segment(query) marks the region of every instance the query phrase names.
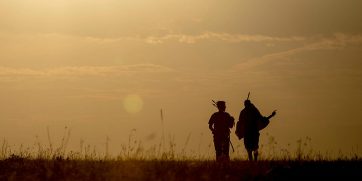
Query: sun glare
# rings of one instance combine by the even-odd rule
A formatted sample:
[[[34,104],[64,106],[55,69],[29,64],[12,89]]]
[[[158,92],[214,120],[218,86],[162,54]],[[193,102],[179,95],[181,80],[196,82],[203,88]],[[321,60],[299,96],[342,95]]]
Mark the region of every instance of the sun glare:
[[[127,95],[123,101],[123,105],[125,110],[129,113],[137,113],[141,111],[143,107],[143,101],[141,97],[139,95],[135,94],[129,94],[131,95]]]

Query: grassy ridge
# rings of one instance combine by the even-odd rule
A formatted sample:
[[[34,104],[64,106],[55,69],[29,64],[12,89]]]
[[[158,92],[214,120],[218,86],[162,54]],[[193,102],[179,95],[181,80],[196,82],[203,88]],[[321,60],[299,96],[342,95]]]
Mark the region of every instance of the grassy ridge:
[[[188,153],[186,149],[189,137],[180,152],[176,151],[175,144],[171,139],[169,145],[163,142],[150,148],[144,147],[139,140],[134,139],[130,133],[128,144],[123,145],[119,155],[114,156],[108,155],[108,142],[106,142],[105,154],[99,153],[89,145],[85,147],[81,141],[80,151],[67,151],[70,132],[65,130],[64,136],[59,146],[53,144],[48,132],[48,146],[37,140],[35,149],[21,147],[17,150],[12,148],[5,139],[0,149],[0,180],[124,180],[362,180],[362,158],[354,151],[348,155],[341,154],[336,157],[314,151],[310,145],[311,138],[297,140],[296,150],[285,148],[279,148],[275,139],[271,136],[266,147],[261,144],[260,155],[261,162],[250,162],[243,160],[235,160],[228,162],[220,163],[210,160],[210,155],[206,156],[196,152]],[[237,151],[233,156],[246,159],[246,155],[242,153],[243,147],[236,146]]]
[[[44,159],[27,159],[16,157],[0,161],[0,180],[261,180],[311,180],[362,180],[362,160],[310,161],[267,161],[251,162],[239,160],[235,160],[228,163],[219,163],[212,161],[198,161],[186,160],[182,161],[168,160],[106,160],[65,160],[60,158],[48,160]]]

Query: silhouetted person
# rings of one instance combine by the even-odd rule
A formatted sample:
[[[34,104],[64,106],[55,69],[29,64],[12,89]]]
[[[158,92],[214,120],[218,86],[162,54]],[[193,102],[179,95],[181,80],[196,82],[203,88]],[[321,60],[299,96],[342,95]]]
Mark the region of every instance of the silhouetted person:
[[[230,134],[230,130],[234,125],[234,119],[229,113],[225,112],[226,106],[224,101],[217,101],[216,105],[219,111],[214,113],[211,117],[208,124],[209,124],[209,129],[212,131],[213,135],[214,147],[215,145],[216,159],[217,161],[224,160],[229,160],[229,154]]]
[[[250,161],[253,160],[253,155],[254,157],[255,162],[256,161],[258,157],[259,139],[259,134],[260,136],[259,130],[260,130],[266,127],[269,123],[269,119],[275,115],[276,114],[275,110],[270,116],[266,117],[262,116],[258,109],[252,104],[250,100],[245,100],[244,103],[245,108],[241,111],[239,116],[239,120],[236,127],[236,133],[239,139],[245,138],[244,139],[244,144],[248,154],[248,158]]]

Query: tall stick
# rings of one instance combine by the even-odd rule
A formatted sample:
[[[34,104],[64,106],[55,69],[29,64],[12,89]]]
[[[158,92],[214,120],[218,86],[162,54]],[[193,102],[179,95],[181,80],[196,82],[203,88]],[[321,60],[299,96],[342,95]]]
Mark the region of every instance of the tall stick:
[[[213,104],[212,105],[217,108],[217,102],[213,100],[212,99]]]
[[[233,152],[235,152],[233,145],[230,139],[229,141],[232,148]]]
[[[162,131],[162,135],[161,142],[162,140],[163,153],[165,150],[165,138],[164,133],[165,135],[164,131],[165,133],[164,128],[164,117],[162,108],[161,107],[160,113],[161,121]]]

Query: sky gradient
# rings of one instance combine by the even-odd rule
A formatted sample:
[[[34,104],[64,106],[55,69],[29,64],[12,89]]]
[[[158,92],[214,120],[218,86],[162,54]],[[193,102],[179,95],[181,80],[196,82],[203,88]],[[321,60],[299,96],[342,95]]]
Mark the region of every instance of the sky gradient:
[[[215,110],[211,103],[212,99],[226,101],[227,111],[237,119],[245,98],[250,90],[252,101],[265,116],[277,108],[278,114],[267,128],[262,131],[261,142],[267,144],[271,134],[281,145],[294,144],[300,138],[311,137],[313,149],[338,153],[340,149],[347,154],[352,151],[362,155],[362,150],[355,150],[362,145],[361,137],[362,121],[360,114],[362,106],[362,0],[300,0],[296,1],[282,0],[267,1],[255,0],[230,0],[226,1],[212,0],[67,0],[1,0],[0,6],[0,135],[16,149],[20,144],[29,145],[34,143],[37,135],[42,143],[47,144],[47,126],[54,142],[59,143],[65,127],[72,130],[69,149],[78,149],[80,140],[97,147],[102,153],[107,136],[110,140],[110,148],[113,153],[121,152],[121,144],[126,144],[131,130],[136,129],[137,138],[153,144],[160,140],[162,129],[159,110],[163,108],[165,132],[168,138],[175,136],[176,145],[183,145],[190,134],[190,149],[197,150],[199,146],[204,147],[201,152],[207,152],[212,137],[207,124],[209,118]],[[237,143],[236,136],[232,133],[232,140]]]

